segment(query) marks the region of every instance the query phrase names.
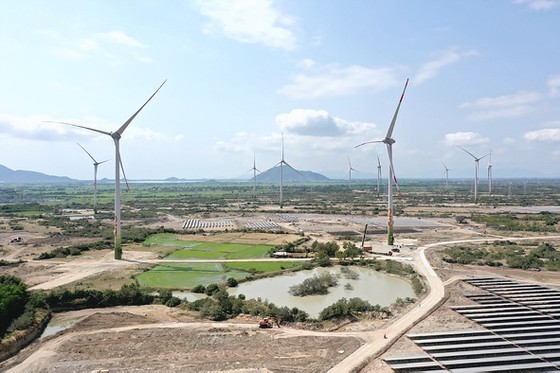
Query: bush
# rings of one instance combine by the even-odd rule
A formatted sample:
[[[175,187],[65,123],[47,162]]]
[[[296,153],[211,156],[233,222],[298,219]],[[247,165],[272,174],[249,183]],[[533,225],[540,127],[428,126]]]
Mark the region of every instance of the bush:
[[[204,293],[209,296],[211,296],[213,295],[220,290],[219,286],[216,284],[209,284],[206,288]]]
[[[196,286],[191,290],[194,293],[205,293],[206,289],[204,285],[200,284]]]
[[[335,275],[329,274],[323,274],[318,276],[316,275],[310,278],[305,279],[301,284],[295,285],[290,287],[289,293],[295,296],[303,296],[319,294],[328,294],[328,288],[335,286],[339,283]]]
[[[231,277],[229,278],[228,278],[226,283],[228,287],[236,287],[238,286],[238,282],[235,278]]]

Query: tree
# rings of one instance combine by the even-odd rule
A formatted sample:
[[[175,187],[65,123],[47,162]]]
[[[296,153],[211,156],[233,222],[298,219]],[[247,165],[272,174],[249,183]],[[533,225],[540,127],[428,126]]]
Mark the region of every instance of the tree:
[[[361,252],[359,248],[353,243],[348,241],[347,241],[343,243],[344,255],[346,258],[350,258],[353,261],[355,257],[359,256]]]

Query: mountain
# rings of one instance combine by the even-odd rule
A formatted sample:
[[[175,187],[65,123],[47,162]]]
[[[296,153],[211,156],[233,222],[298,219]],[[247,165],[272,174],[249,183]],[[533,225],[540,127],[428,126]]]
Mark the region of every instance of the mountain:
[[[32,184],[55,183],[62,183],[75,182],[76,180],[67,177],[63,177],[47,175],[42,173],[33,171],[17,170],[13,170],[0,164],[0,183],[12,183],[16,184],[21,183]]]
[[[287,166],[283,166],[283,183],[306,182],[326,182],[331,180],[327,177],[318,173],[310,171],[297,171]],[[256,180],[263,183],[279,183],[280,179],[280,166],[275,166],[257,175]]]

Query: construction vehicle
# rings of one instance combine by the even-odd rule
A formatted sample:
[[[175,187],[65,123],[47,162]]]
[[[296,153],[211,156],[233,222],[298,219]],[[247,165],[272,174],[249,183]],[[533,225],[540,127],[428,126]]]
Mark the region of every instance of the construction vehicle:
[[[280,327],[280,319],[276,317],[270,316],[272,317],[266,317],[259,321],[259,328],[273,328],[273,327],[275,323],[279,329]]]

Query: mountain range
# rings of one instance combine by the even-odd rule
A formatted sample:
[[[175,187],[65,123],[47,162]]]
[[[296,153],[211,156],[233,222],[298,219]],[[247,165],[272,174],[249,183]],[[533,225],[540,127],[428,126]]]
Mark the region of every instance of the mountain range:
[[[0,183],[19,184],[38,184],[63,183],[80,182],[78,180],[63,176],[54,176],[34,171],[18,170],[13,170],[0,164]],[[297,171],[287,166],[283,168],[283,183],[304,182],[325,182],[331,180],[325,176],[315,172],[309,171]],[[280,166],[276,166],[257,175],[257,182],[264,183],[279,183],[280,177]],[[196,181],[192,179],[183,179],[171,177],[162,181],[169,182]],[[113,180],[103,178],[97,182],[104,183],[113,182]],[[197,181],[209,181],[197,179]],[[219,180],[223,182],[228,180]]]
[[[14,184],[23,183],[43,184],[54,183],[63,183],[76,182],[77,180],[66,177],[55,176],[49,175],[42,173],[33,171],[19,170],[13,170],[0,164],[0,183],[16,183]]]

